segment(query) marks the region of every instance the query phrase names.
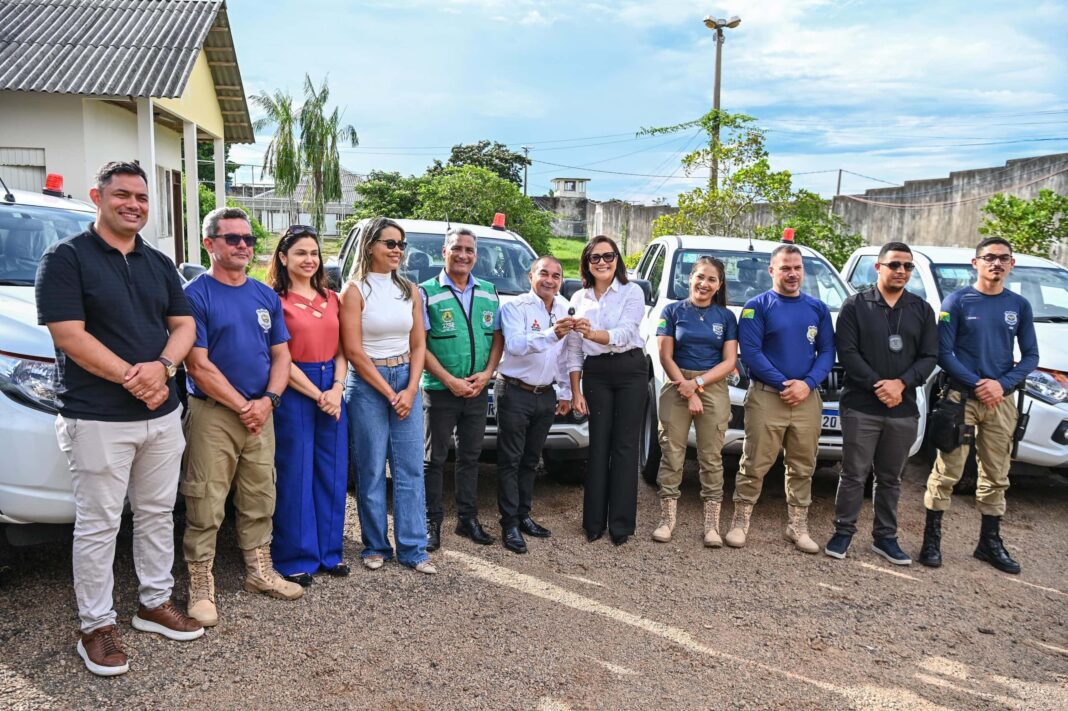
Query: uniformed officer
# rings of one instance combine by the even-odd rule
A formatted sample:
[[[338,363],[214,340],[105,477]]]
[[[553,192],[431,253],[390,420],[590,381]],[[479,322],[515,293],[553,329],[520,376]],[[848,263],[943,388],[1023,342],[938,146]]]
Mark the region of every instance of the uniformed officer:
[[[786,485],[789,519],[784,535],[802,552],[817,554],[819,547],[808,534],[807,516],[811,498],[811,479],[815,468],[822,420],[822,401],[818,389],[834,365],[834,338],[829,309],[822,301],[801,292],[804,269],[801,250],[793,244],[784,244],[773,250],[769,270],[774,288],[747,301],[739,319],[740,355],[749,372],[751,383],[745,399],[745,441],[734,493],[735,507],[732,528],[723,539],[728,546],[744,547],[752,510],[760,495],[764,476],[785,448]]]
[[[504,305],[500,312],[504,349],[496,384],[498,506],[500,511],[503,545],[514,553],[526,553],[527,549],[523,534],[540,538],[551,537],[550,531],[536,522],[531,516],[535,473],[545,441],[556,415],[566,415],[570,410],[571,391],[564,352],[573,321],[567,314],[568,302],[558,295],[563,277],[561,263],[553,256],[544,256],[534,262],[530,270],[531,291]]]
[[[1005,493],[1009,486],[1012,440],[1017,421],[1017,409],[1011,394],[1038,365],[1039,355],[1031,305],[1027,300],[1004,286],[1015,263],[1010,242],[993,236],[980,242],[972,261],[977,273],[976,283],[951,294],[943,301],[939,318],[939,364],[949,376],[947,397],[956,402],[965,401],[965,424],[975,426],[978,466],[977,507],[982,516],[980,539],[973,555],[1004,572],[1018,574],[1021,566],[1008,555],[1000,536],[1000,521],[1006,509]],[[924,502],[927,510],[923,545],[919,560],[924,566],[939,567],[943,561],[940,550],[942,516],[950,507],[953,485],[960,479],[971,447],[965,443],[950,453],[940,451],[928,479]],[[1021,355],[1019,363],[1014,363],[1014,342],[1018,343]]]
[[[498,313],[499,300],[493,282],[476,279],[471,272],[477,260],[476,236],[467,227],[449,229],[443,246],[444,268],[438,276],[421,283],[427,338],[426,362],[422,380],[426,428],[425,484],[428,525],[428,552],[440,546],[440,530],[443,519],[442,484],[444,466],[454,431],[456,440],[455,489],[458,518],[456,533],[482,545],[491,544],[494,539],[483,528],[477,519],[477,490],[478,462],[486,427],[488,396],[487,385],[500,360],[503,346]]]

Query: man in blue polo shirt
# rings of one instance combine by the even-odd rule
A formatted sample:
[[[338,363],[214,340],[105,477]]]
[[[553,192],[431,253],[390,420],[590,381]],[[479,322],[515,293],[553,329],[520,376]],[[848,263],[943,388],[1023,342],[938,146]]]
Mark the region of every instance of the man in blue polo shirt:
[[[1000,521],[1005,512],[1012,444],[1018,413],[1012,394],[1038,365],[1039,355],[1030,302],[1004,286],[1015,263],[1010,244],[1004,239],[992,237],[979,242],[972,263],[978,275],[975,284],[952,293],[943,301],[939,318],[939,364],[949,376],[947,397],[956,402],[965,401],[965,424],[975,426],[979,477],[976,492],[977,507],[982,516],[980,539],[973,556],[1006,573],[1018,574],[1021,566],[1009,556],[1000,537]],[[951,452],[939,451],[928,481],[924,502],[927,510],[924,540],[919,560],[924,566],[939,567],[942,562],[940,547],[942,514],[950,507],[953,485],[960,479],[971,447],[965,443]],[[1021,355],[1019,363],[1014,362],[1014,345],[1018,343]]]
[[[760,495],[764,476],[785,448],[786,486],[789,521],[784,535],[803,553],[817,553],[820,549],[807,532],[807,516],[811,498],[811,479],[815,469],[822,418],[822,401],[818,389],[834,365],[834,335],[829,309],[823,302],[800,291],[804,274],[802,252],[793,244],[783,244],[773,251],[769,268],[774,288],[749,300],[743,308],[739,322],[740,357],[748,369],[751,382],[745,401],[745,441],[734,493],[735,510],[732,527],[723,540],[731,547],[745,546],[751,512]]]
[[[70,465],[76,515],[72,556],[74,584],[82,630],[76,648],[90,672],[109,677],[128,671],[128,660],[117,634],[113,595],[115,546],[125,499],[129,499],[134,521],[133,554],[140,585],[140,607],[131,622],[134,629],[159,633],[171,639],[186,640],[202,636],[203,627],[172,606],[173,511],[184,444],[174,381],[176,365],[184,359],[194,340],[195,327],[172,260],[146,244],[138,233],[147,222],[149,205],[146,175],[136,163],[112,162],[102,167],[89,194],[98,211],[90,230],[54,244],[42,257],[35,283],[40,324],[47,325],[55,344],[58,415],[56,425],[59,443]]]

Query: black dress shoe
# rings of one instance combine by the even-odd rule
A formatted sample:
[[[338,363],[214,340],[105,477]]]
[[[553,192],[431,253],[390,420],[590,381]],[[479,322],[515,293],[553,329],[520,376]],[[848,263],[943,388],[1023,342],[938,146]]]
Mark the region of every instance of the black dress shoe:
[[[429,552],[437,551],[440,547],[441,522],[437,521],[428,521],[427,526],[427,541],[426,550]]]
[[[629,539],[629,535],[624,534],[616,535],[611,535],[611,540],[614,546],[621,546],[626,543]]]
[[[285,580],[299,585],[302,587],[307,587],[313,584],[314,580],[310,574],[306,573],[297,573],[297,574],[282,576]]]
[[[326,570],[327,574],[334,577],[345,577],[350,576],[351,570],[347,563],[342,562],[333,567]]]
[[[512,527],[508,528],[502,528],[502,542],[505,548],[517,554],[524,554],[528,552],[527,547],[522,535],[517,527]]]
[[[592,543],[598,540],[604,536],[605,530],[603,529],[595,533],[587,531],[586,533],[587,541]]]
[[[486,532],[476,517],[470,518],[460,518],[455,529],[456,534],[467,538],[480,545],[489,545],[493,543],[495,539]]]
[[[520,520],[519,527],[521,532],[530,536],[541,538],[547,538],[552,536],[551,531],[538,524],[530,517],[528,516]]]

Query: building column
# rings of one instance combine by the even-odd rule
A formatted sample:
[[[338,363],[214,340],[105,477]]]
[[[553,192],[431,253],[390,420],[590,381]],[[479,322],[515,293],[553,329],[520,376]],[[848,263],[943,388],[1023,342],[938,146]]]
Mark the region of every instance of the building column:
[[[185,206],[186,210],[185,219],[186,261],[195,264],[201,263],[199,258],[201,247],[199,209],[199,186],[197,154],[197,125],[189,121],[183,121],[183,171],[185,175]]]
[[[160,235],[158,217],[161,211],[156,166],[156,149],[153,107],[151,98],[138,98],[136,102],[137,110],[138,160],[147,177],[149,200],[149,211],[148,220],[141,232],[142,237],[149,243],[173,257],[173,249],[171,245],[160,244],[159,235]]]
[[[216,207],[226,207],[225,168],[225,147],[223,138],[214,138],[214,145],[215,190],[216,200]]]

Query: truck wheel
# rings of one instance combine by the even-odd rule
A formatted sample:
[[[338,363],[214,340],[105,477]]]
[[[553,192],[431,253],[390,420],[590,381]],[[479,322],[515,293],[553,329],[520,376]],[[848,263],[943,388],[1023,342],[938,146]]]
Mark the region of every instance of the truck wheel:
[[[562,457],[546,449],[543,453],[543,459],[547,475],[555,482],[567,485],[584,485],[587,461],[586,457],[574,458]]]
[[[639,463],[641,475],[644,481],[651,486],[657,486],[657,477],[662,455],[658,437],[658,428],[657,405],[654,380],[650,379],[648,383],[647,401],[644,413],[639,444]]]

